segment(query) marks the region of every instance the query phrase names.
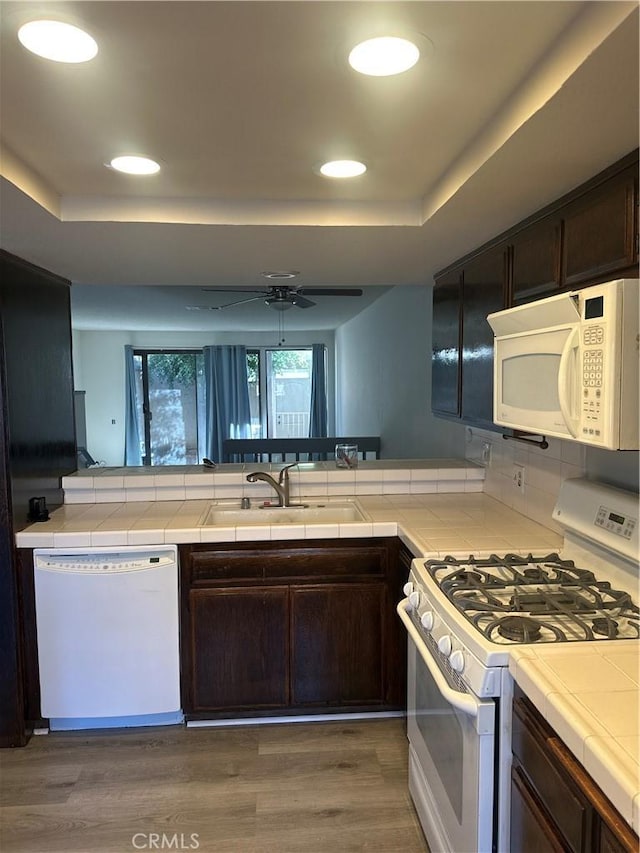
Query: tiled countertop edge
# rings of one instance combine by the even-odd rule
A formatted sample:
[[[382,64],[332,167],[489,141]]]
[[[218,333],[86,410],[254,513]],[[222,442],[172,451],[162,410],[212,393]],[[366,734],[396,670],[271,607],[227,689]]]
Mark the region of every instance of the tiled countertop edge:
[[[349,496],[359,504],[366,520],[362,522],[228,526],[202,526],[200,521],[211,502],[205,500],[164,502],[70,505],[55,511],[47,523],[33,524],[15,536],[18,548],[61,547],[74,548],[301,539],[398,536],[415,556],[439,556],[454,551],[495,551],[504,548],[513,551],[530,544],[546,551],[557,549],[561,541],[556,533],[521,516],[488,496],[455,493],[418,496]],[[486,529],[484,522],[473,517],[473,512],[491,512],[494,524],[493,531]],[[510,529],[505,535],[502,529],[503,523]],[[475,525],[474,532],[467,525]]]
[[[591,694],[603,693],[611,709],[624,708],[631,721],[623,721],[620,728],[613,726],[607,727],[607,720],[603,716],[597,717],[580,698],[581,693],[571,690],[554,672],[548,664],[555,655],[566,654],[566,650],[551,649],[535,650],[530,647],[512,648],[509,666],[509,672],[538,710],[637,834],[640,828],[640,766],[637,759],[637,742],[639,733],[637,722],[638,686],[628,679],[628,689],[604,690],[594,683]],[[582,656],[590,655],[595,662],[599,656],[606,661],[608,656],[624,654],[627,648],[629,658],[638,653],[638,644],[631,639],[635,649],[618,642],[601,641],[589,644],[588,650],[582,643],[579,652]],[[614,664],[609,662],[612,672],[617,670]],[[636,741],[634,747],[624,745]],[[621,735],[627,729],[634,730]]]
[[[127,473],[127,469],[87,469],[88,473],[76,474],[61,478],[66,503],[108,503],[232,498],[237,497],[265,498],[273,495],[273,490],[265,483],[247,484],[246,475],[252,470],[278,471],[281,465],[225,465],[225,470],[203,471],[196,466],[175,472],[149,473],[144,469],[137,469],[135,474]],[[393,463],[367,462],[352,470],[338,469],[328,463],[305,463],[290,472],[292,495],[301,494],[311,497],[376,494],[424,494],[455,491],[482,492],[485,470],[481,466],[457,460],[440,459],[427,464],[407,463],[394,468]]]

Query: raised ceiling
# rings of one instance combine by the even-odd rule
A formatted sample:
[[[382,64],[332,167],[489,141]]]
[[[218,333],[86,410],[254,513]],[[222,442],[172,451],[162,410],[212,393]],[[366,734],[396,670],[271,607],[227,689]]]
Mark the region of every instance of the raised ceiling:
[[[429,283],[434,271],[584,180],[638,145],[638,23],[636,2],[370,2],[152,2],[2,2],[0,51],[1,168],[0,215],[1,247],[72,280],[77,292],[101,285],[83,300],[103,319],[123,287],[147,286],[147,325],[164,303],[176,329],[203,322],[199,312],[185,311],[202,286],[262,287],[261,270],[300,269],[299,285],[376,287]],[[85,65],[63,66],[32,56],[16,41],[17,27],[44,12],[87,28],[100,45],[97,58]],[[424,55],[413,69],[395,78],[359,76],[346,64],[348,49],[363,38],[387,33],[416,37]],[[119,153],[144,153],[162,162],[160,175],[133,179],[103,166]],[[313,166],[332,157],[362,159],[370,167],[364,176],[344,182],[318,177]],[[287,311],[287,323],[303,320],[327,327],[343,321],[353,301],[343,298],[341,320],[325,320],[320,309]],[[208,327],[234,328],[232,313],[207,311]],[[112,323],[134,327],[134,299]],[[195,288],[194,294],[172,294],[159,287]],[[270,312],[259,303],[251,311]]]

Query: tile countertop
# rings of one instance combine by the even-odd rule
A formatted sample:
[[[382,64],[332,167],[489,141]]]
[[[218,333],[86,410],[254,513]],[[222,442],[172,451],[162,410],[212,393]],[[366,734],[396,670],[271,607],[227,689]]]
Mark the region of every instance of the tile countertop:
[[[513,648],[508,669],[521,688],[637,834],[640,829],[640,726],[639,717],[640,641],[630,640],[621,641],[603,641],[555,646],[525,646]]]
[[[558,534],[532,521],[485,494],[460,492],[448,494],[407,494],[340,496],[339,501],[355,500],[367,518],[365,522],[247,526],[201,526],[200,522],[212,500],[161,501],[110,503],[66,504],[52,512],[49,521],[30,525],[15,536],[18,547],[95,547],[216,542],[383,536],[399,536],[416,555],[438,556],[453,551],[503,551],[540,548],[546,551],[558,550],[563,542]],[[318,502],[318,497],[311,497],[310,502]]]

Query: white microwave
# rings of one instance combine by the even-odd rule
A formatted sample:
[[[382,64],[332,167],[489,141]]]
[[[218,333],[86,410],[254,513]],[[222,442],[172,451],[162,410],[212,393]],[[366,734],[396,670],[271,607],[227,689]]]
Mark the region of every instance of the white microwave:
[[[575,441],[610,450],[639,450],[638,408],[639,404],[639,279],[620,279],[543,299],[489,315],[487,319],[494,333],[494,420],[496,424],[518,430]]]

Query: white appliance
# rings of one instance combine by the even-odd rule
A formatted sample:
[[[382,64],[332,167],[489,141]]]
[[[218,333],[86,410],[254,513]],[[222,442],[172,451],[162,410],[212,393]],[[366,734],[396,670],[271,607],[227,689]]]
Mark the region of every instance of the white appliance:
[[[639,385],[639,279],[620,279],[555,296],[488,315],[487,319],[494,332],[494,423],[513,429],[562,438],[612,450],[635,450],[640,447],[638,427]]]
[[[176,546],[122,548],[34,550],[36,616],[42,715],[49,718],[51,730],[177,723],[183,719],[180,707],[178,610],[178,570]]]
[[[562,554],[478,554],[414,560],[398,612],[408,632],[408,661],[407,732],[409,740],[409,787],[431,853],[468,851],[507,853],[510,849],[510,795],[511,729],[513,685],[508,669],[510,650],[515,644],[598,642],[639,643],[640,619],[638,608],[638,495],[583,480],[565,480],[552,516],[566,528]]]

